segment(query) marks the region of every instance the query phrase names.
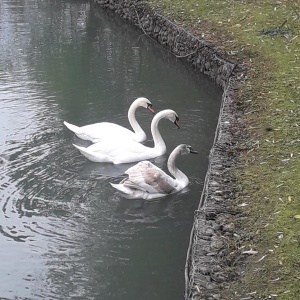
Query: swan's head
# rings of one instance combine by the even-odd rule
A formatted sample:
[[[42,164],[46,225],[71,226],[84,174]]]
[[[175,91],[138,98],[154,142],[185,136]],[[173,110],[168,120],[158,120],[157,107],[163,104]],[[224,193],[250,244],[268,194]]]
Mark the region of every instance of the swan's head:
[[[193,149],[190,145],[184,144],[182,144],[178,146],[179,150],[180,150],[180,154],[187,154],[191,153],[192,154],[198,154],[198,152]]]
[[[172,110],[165,110],[168,112],[166,116],[166,118],[167,118],[176,125],[178,129],[180,129],[179,122],[179,118],[176,112]]]
[[[138,104],[137,105],[145,108],[149,110],[150,112],[155,113],[152,107],[152,105],[151,101],[144,97],[139,97],[141,98],[138,98],[134,101]]]
[[[165,118],[169,120],[176,125],[178,129],[180,128],[179,123],[179,118],[176,112],[170,109],[166,109],[166,110],[161,111],[156,114],[153,119],[151,125],[152,126],[158,122],[163,118]]]

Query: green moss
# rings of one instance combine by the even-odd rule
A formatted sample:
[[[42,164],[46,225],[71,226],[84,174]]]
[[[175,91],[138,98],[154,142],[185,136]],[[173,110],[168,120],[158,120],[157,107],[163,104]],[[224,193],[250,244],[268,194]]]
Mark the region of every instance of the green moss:
[[[241,154],[241,167],[234,171],[238,184],[238,192],[235,200],[237,204],[245,202],[249,204],[243,208],[244,217],[237,220],[237,225],[243,237],[242,244],[239,240],[239,247],[256,249],[259,254],[248,257],[245,267],[246,271],[242,281],[233,283],[224,295],[225,299],[237,299],[251,292],[254,299],[264,299],[275,297],[279,299],[298,299],[300,290],[300,219],[294,217],[300,214],[300,65],[300,2],[289,0],[274,1],[270,0],[246,0],[242,1],[222,0],[151,0],[150,5],[196,33],[203,34],[205,38],[215,44],[219,51],[225,53],[228,57],[249,67],[248,80],[241,90],[238,101],[246,108],[245,121],[248,125],[253,150]]]

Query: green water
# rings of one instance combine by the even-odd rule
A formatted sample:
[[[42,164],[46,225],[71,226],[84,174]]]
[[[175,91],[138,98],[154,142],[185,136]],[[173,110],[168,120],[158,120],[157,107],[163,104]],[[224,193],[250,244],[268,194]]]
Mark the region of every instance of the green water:
[[[1,13],[0,24],[0,216],[0,299],[83,299],[124,300],[183,299],[184,285],[184,265],[194,211],[197,207],[205,175],[219,110],[221,90],[204,76],[197,76],[179,61],[135,29],[119,20],[115,15],[95,10],[85,1],[2,0],[0,4]],[[90,163],[71,145],[75,142],[84,144],[62,125],[64,120],[77,125],[108,121],[128,127],[127,110],[132,101],[141,95],[151,100],[156,111],[168,108],[175,110],[180,118],[181,129],[177,130],[169,121],[162,121],[160,128],[168,149],[167,154],[152,161],[166,170],[166,158],[174,147],[181,143],[189,143],[200,154],[181,157],[178,161],[178,166],[191,180],[186,192],[171,195],[156,201],[126,200],[110,186],[108,182],[118,182],[127,166]],[[152,145],[150,130],[151,114],[142,108],[137,111],[137,119],[148,135],[147,144]]]

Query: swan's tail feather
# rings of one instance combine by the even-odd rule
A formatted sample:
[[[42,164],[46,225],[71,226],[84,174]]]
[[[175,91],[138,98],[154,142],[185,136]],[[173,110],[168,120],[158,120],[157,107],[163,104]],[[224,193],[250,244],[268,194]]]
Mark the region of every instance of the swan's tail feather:
[[[141,191],[133,190],[125,186],[121,183],[117,184],[110,183],[112,187],[116,189],[122,193],[123,197],[124,197],[127,199],[147,199],[144,197],[148,197],[146,195],[147,193]]]
[[[81,153],[84,153],[88,152],[86,148],[84,147],[79,146],[75,144],[73,144],[74,147],[78,149]]]
[[[80,127],[79,127],[75,125],[73,125],[65,121],[63,122],[66,127],[71,131],[75,133],[80,133]]]
[[[116,184],[110,183],[112,187],[120,191],[121,192],[122,192],[129,195],[132,194],[132,190],[130,188],[126,187],[122,184]]]
[[[83,147],[73,144],[73,146],[79,150],[86,158],[92,161],[96,162],[94,154],[86,148],[84,147]]]
[[[150,194],[150,193],[139,190],[137,190],[131,189],[125,186],[121,183],[117,184],[110,183],[112,187],[123,193],[123,196],[128,199],[143,199],[148,200],[160,198],[166,196],[166,194],[157,193],[155,194]]]
[[[96,162],[113,162],[107,155],[99,153],[95,153],[87,148],[83,147],[73,144],[73,146],[79,150],[85,157],[91,161]]]

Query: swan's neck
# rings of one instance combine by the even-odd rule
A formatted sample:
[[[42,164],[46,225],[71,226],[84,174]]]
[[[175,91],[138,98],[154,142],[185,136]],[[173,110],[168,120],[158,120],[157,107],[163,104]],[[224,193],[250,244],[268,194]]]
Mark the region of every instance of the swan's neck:
[[[180,149],[175,149],[170,155],[167,164],[168,169],[170,173],[170,174],[174,176],[178,184],[181,188],[183,188],[187,186],[189,182],[188,177],[181,171],[176,167],[175,162],[177,158],[181,153],[180,154]]]
[[[164,115],[159,112],[154,117],[151,123],[151,131],[154,143],[154,148],[158,153],[158,155],[161,155],[165,153],[166,149],[166,145],[162,137],[158,128],[158,124],[161,119],[164,118]]]
[[[140,135],[141,136],[145,135],[144,131],[143,130],[139,124],[136,119],[135,113],[137,108],[140,106],[135,103],[133,103],[130,107],[128,111],[128,119],[131,126],[136,135]]]

